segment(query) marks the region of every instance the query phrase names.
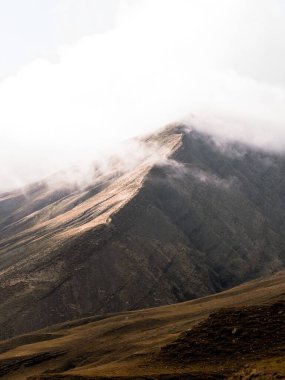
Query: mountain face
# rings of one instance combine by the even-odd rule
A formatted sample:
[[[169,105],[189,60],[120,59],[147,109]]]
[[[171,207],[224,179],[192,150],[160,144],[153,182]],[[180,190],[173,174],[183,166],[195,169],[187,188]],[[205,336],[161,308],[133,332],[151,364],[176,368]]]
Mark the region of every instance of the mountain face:
[[[285,156],[268,153],[235,143],[224,143],[209,136],[181,126],[167,128],[142,140],[143,147],[151,147],[162,160],[143,159],[128,170],[117,170],[97,173],[93,181],[84,187],[67,185],[53,186],[43,181],[23,190],[0,195],[0,335],[2,339],[64,321],[91,315],[135,309],[183,301],[221,291],[251,279],[278,271],[285,267]]]

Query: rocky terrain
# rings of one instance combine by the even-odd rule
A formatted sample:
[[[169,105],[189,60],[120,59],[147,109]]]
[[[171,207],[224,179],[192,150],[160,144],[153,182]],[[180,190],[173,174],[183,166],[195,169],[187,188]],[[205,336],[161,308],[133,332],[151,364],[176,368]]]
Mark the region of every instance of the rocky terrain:
[[[285,156],[260,151],[237,143],[227,143],[182,126],[171,126],[142,140],[140,144],[162,158],[155,161],[148,155],[126,170],[118,168],[106,172],[94,169],[94,179],[83,187],[64,183],[53,186],[46,180],[23,189],[0,195],[0,337],[4,339],[58,323],[94,315],[118,312],[181,302],[225,290],[249,280],[274,273],[285,268]]]

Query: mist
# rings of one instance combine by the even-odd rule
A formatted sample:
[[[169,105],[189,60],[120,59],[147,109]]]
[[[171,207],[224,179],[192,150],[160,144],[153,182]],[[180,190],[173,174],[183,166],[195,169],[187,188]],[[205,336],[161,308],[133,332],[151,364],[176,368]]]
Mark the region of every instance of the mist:
[[[285,149],[285,26],[284,22],[285,6],[282,0],[139,0],[135,1],[118,1],[114,18],[110,27],[84,36],[72,42],[59,44],[52,58],[37,58],[20,67],[16,73],[8,76],[0,82],[0,158],[1,162],[0,183],[1,191],[25,184],[44,177],[65,167],[103,157],[122,141],[152,131],[172,122],[182,122],[226,139],[232,139],[282,153]]]

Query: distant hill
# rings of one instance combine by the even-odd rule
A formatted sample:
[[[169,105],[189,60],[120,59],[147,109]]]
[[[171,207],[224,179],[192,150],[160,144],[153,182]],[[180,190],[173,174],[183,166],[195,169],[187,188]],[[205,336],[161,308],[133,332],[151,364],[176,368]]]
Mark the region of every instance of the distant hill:
[[[236,143],[227,143],[183,126],[170,126],[140,141],[141,146],[150,147],[161,160],[143,159],[129,169],[98,172],[93,181],[83,187],[65,184],[53,187],[45,180],[21,190],[0,195],[0,337],[7,338],[69,320],[105,313],[117,312],[180,302],[222,291],[246,281],[276,272],[285,267],[285,157],[255,149]]]

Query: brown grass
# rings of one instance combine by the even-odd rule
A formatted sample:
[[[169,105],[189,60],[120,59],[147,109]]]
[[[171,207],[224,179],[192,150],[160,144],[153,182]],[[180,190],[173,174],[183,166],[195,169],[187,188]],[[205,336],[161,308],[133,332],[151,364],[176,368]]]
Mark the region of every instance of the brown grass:
[[[264,280],[257,280],[219,294],[183,303],[156,308],[83,319],[66,323],[33,333],[11,339],[0,343],[0,371],[5,379],[24,379],[42,374],[43,379],[71,378],[75,376],[90,378],[101,376],[106,377],[122,377],[153,376],[160,379],[162,375],[168,375],[172,378],[183,378],[183,374],[191,373],[192,378],[222,378],[232,366],[225,366],[224,363],[204,361],[179,365],[166,361],[155,360],[161,348],[174,341],[183,333],[206,318],[209,314],[226,307],[253,305],[285,299],[285,272]],[[280,358],[268,359],[273,372],[283,371]],[[261,369],[266,367],[266,359],[251,357],[249,363]],[[233,360],[235,371],[246,364]]]

